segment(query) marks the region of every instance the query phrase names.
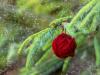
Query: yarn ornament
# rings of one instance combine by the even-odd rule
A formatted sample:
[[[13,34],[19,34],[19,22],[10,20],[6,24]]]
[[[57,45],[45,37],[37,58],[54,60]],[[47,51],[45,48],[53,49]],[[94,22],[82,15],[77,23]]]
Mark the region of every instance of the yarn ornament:
[[[65,58],[71,56],[72,58],[75,54],[75,50],[77,45],[75,40],[76,39],[71,36],[63,32],[55,38],[52,43],[52,48],[53,52],[57,57],[61,58]]]

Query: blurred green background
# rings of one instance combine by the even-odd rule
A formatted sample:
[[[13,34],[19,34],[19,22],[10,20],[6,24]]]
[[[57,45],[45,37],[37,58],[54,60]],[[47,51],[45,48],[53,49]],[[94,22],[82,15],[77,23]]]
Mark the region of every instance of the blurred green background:
[[[17,50],[20,45],[23,41],[24,40],[30,35],[46,28],[49,27],[49,23],[54,20],[58,18],[69,16],[74,16],[78,11],[80,9],[91,0],[0,0],[0,69],[4,69],[9,63],[8,61],[10,56],[9,51],[11,52],[12,50],[12,53]],[[10,63],[12,62],[14,61],[10,61]]]

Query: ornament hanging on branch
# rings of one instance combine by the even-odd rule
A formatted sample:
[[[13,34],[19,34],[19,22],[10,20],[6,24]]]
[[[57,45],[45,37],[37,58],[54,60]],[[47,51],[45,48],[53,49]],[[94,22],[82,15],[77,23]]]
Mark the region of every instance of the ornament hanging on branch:
[[[73,57],[75,53],[75,50],[77,45],[75,40],[74,37],[71,36],[65,32],[62,32],[62,33],[55,38],[52,43],[52,49],[55,55],[60,58],[65,58],[70,56]],[[64,31],[64,27],[62,27],[63,31]]]

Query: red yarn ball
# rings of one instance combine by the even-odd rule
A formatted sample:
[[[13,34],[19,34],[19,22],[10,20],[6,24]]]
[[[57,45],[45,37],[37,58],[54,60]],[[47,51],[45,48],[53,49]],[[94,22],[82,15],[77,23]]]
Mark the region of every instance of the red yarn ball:
[[[69,35],[65,33],[62,33],[59,35],[53,40],[52,45],[52,49],[55,55],[60,58],[65,58],[69,56],[73,57],[75,53],[76,43],[74,38]]]

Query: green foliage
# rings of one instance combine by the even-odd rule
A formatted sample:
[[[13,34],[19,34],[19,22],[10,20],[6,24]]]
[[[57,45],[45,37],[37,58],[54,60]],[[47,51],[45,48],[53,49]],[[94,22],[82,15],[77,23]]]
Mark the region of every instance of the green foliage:
[[[73,15],[77,10],[80,5],[83,5],[90,1],[90,0],[85,1],[87,0],[76,0],[78,1],[70,0],[61,0],[63,1],[59,0],[44,0],[46,1],[42,0],[28,0],[30,1],[24,0],[19,0],[21,1],[18,0],[17,2],[17,6],[19,10],[18,11],[22,13],[23,12],[27,10],[34,12],[37,14],[47,14],[59,17],[63,17],[71,15]]]
[[[57,69],[60,68],[63,63],[63,61],[60,60],[55,57],[51,57],[51,58],[49,58],[48,60],[38,65],[33,68],[33,72],[32,75],[40,75],[41,74],[41,75],[47,75],[57,70]],[[43,68],[44,66],[45,68]],[[42,65],[41,64],[42,64]],[[46,65],[47,65],[47,66]],[[45,66],[46,66],[46,67]]]
[[[49,26],[53,28],[55,28],[61,26],[63,22],[67,22],[71,20],[72,18],[72,16],[68,16],[66,17],[60,18],[55,20],[51,22]]]
[[[60,26],[64,24],[62,23],[65,22],[64,28],[66,29],[66,32],[74,37],[75,37],[77,44],[77,48],[79,48],[82,44],[83,46],[87,38],[90,33],[95,32],[97,27],[100,25],[100,8],[99,10],[100,5],[100,1],[98,0],[77,0],[79,1],[71,0],[67,0],[66,2],[62,0],[17,0],[17,9],[15,5],[15,7],[11,9],[12,8],[6,7],[4,8],[0,7],[0,11],[3,11],[4,14],[0,14],[1,17],[2,15],[2,18],[0,22],[0,51],[1,51],[3,47],[5,47],[4,52],[0,52],[0,59],[5,61],[0,61],[0,68],[4,68],[7,64],[11,64],[17,60],[19,56],[19,58],[25,56],[26,62],[25,61],[25,66],[22,67],[20,75],[46,75],[50,74],[63,66],[62,70],[62,74],[64,75],[68,69],[69,65],[71,59],[61,60],[54,55],[51,51],[51,43],[54,38],[59,34],[61,33],[61,29]],[[94,42],[95,44],[96,60],[96,64],[99,64],[99,48],[97,40],[95,38]],[[48,29],[47,26],[52,19],[54,19],[54,17],[60,17],[60,18],[55,20],[50,23],[50,24]],[[79,10],[80,6],[85,4],[88,2],[90,2],[86,5],[76,14],[78,10]],[[82,51],[78,50],[77,50],[77,52],[81,57]],[[21,42],[26,38],[26,39],[22,44]],[[77,15],[74,18],[73,15],[75,14]],[[19,38],[23,36],[24,34],[24,38]],[[36,32],[38,33],[33,34],[31,34],[35,32]],[[41,30],[43,31],[37,32],[39,30]],[[18,48],[20,44],[20,48],[18,50]],[[47,29],[42,30],[44,28]]]
[[[48,26],[45,25],[48,24],[49,20],[46,19],[49,18],[50,20],[50,17],[44,16],[43,18],[42,15],[40,19],[40,16],[38,15],[39,16],[35,15],[35,16],[30,12],[27,11],[23,14],[19,14],[17,10],[19,10],[14,6],[10,6],[6,5],[8,6],[0,6],[0,51],[2,50],[7,53],[4,56],[5,60],[6,58],[6,63],[4,67],[9,64],[13,64],[11,63],[16,62],[17,58],[17,50],[16,46],[17,48],[20,44],[20,42],[21,42],[29,35],[34,32],[40,31],[39,30],[44,28]],[[2,59],[2,54],[0,58]],[[41,18],[43,19],[42,21]]]
[[[24,0],[18,0],[17,3],[18,8],[19,6],[19,11],[24,11],[28,9],[26,8],[30,9],[36,13],[39,14],[51,13],[55,11],[61,11],[61,10],[64,6],[63,7],[64,2],[59,0],[60,1],[52,0],[53,1],[45,0],[46,1],[42,0],[28,0],[30,1]],[[33,7],[33,5],[34,5],[34,6]]]
[[[25,55],[25,52],[27,53],[26,56],[27,54],[26,63],[26,67],[23,69],[27,70],[30,69],[33,71],[29,71],[29,74],[37,75],[41,74],[45,75],[49,74],[52,70],[55,70],[52,68],[54,65],[53,63],[57,64],[56,60],[55,62],[51,61],[50,62],[48,61],[52,58],[50,58],[52,54],[51,52],[49,57],[49,51],[48,49],[44,50],[41,48],[44,46],[48,45],[48,47],[47,48],[51,46],[51,44],[52,43],[47,44],[49,38],[49,40],[51,39],[51,43],[54,37],[58,35],[61,31],[60,32],[57,30],[60,30],[59,25],[63,24],[61,22],[67,19],[69,19],[65,17],[60,19],[59,19],[52,22],[50,25],[52,28],[49,28],[39,32],[30,36],[24,41],[20,48],[18,53],[21,54],[22,54],[23,51]],[[69,34],[76,38],[77,44],[79,48],[80,44],[85,44],[82,41],[86,39],[88,35],[87,34],[87,33],[91,33],[96,30],[97,25],[98,27],[97,21],[100,19],[96,16],[99,16],[99,12],[100,12],[98,9],[99,5],[99,3],[98,3],[94,0],[93,0],[89,3],[79,11],[79,13],[72,19],[71,23],[70,23],[67,25],[65,27]],[[44,67],[44,62],[46,65],[47,61],[49,63],[48,67]],[[64,65],[63,70],[67,68],[68,63],[65,63],[65,67]],[[94,16],[92,15],[95,13],[94,17],[96,17],[95,20],[93,17],[92,19],[90,18]],[[42,52],[38,55],[34,55],[39,53],[37,52],[39,51]],[[29,46],[27,45],[31,43],[29,42],[32,41],[32,44]],[[87,23],[91,25],[89,27],[87,24]],[[93,21],[93,23],[92,24],[89,22]],[[45,69],[49,68],[49,67],[51,68],[47,70]],[[74,31],[77,29],[79,31]],[[28,48],[29,49],[24,49],[24,48]],[[86,27],[87,29],[87,30],[85,29]],[[84,29],[85,31],[85,32],[83,31]],[[57,33],[57,34],[54,33],[58,32]],[[53,38],[50,38],[52,36]],[[83,11],[86,10],[88,11]],[[95,10],[96,12],[93,11]],[[29,51],[25,51],[26,50],[27,50]],[[79,25],[80,23],[80,27]],[[82,30],[81,28],[82,26]],[[39,59],[38,57],[39,55]],[[44,54],[43,52],[44,51]],[[41,69],[42,68],[44,69]],[[49,71],[50,69],[50,72]],[[28,71],[27,72],[28,74]]]
[[[100,64],[100,43],[98,42],[100,42],[97,38],[96,36],[94,39],[94,42],[95,52],[96,60],[96,64],[99,68]]]
[[[20,49],[18,50],[18,54],[21,55],[21,53],[25,51],[25,53],[27,53],[26,67],[28,68],[28,67],[32,67],[32,64],[35,64],[37,59],[36,57],[38,57],[39,55],[36,55],[36,53],[38,53],[40,49],[40,52],[44,52],[45,50],[43,50],[44,48],[43,46],[45,46],[48,45],[51,46],[51,43],[46,44],[46,42],[48,42],[51,39],[51,42],[53,40],[54,37],[60,33],[59,30],[58,31],[54,29],[50,29],[50,28],[44,30],[39,32],[39,33],[34,34],[34,36],[33,35],[28,38],[28,39],[25,40],[24,43],[21,45]],[[22,48],[28,45],[27,44],[29,44],[29,42],[33,40],[32,45],[29,46],[28,49],[25,49],[29,51],[26,51]],[[41,39],[44,38],[44,39]],[[51,37],[51,38],[50,38]],[[48,40],[49,39],[49,40]],[[47,50],[47,49],[46,49]],[[24,51],[23,51],[24,50]],[[42,51],[41,51],[42,50]],[[41,53],[40,53],[41,54]],[[35,55],[35,56],[34,55]],[[33,60],[32,60],[33,59]]]
[[[64,62],[61,74],[64,75],[66,74],[70,65],[71,60],[70,56],[68,59],[67,57],[64,61]]]
[[[95,31],[98,26],[99,25],[98,20],[100,20],[100,18],[98,18],[100,15],[100,10],[99,9],[100,5],[99,7],[100,3],[100,2],[95,1],[97,0],[92,0],[92,1],[82,8],[79,12],[72,20],[70,24],[71,25],[67,25],[66,29],[69,33],[70,34],[74,35],[75,36],[77,35],[75,34],[77,31],[81,32],[86,35],[94,31]],[[86,10],[88,11],[83,11]],[[94,13],[94,18],[93,16]],[[93,23],[90,23],[91,22]]]
[[[21,71],[20,75],[28,75],[26,74],[35,75],[46,75],[50,74],[55,71],[59,68],[60,68],[63,63],[63,62],[64,61],[60,60],[53,55],[52,54],[50,58],[49,56],[45,57],[48,59],[45,60],[45,62],[41,62],[40,64],[36,65],[31,69],[29,70],[30,69],[25,69],[25,68],[21,70]],[[48,58],[49,57],[49,60]]]
[[[82,0],[84,1],[78,0],[77,1],[71,0],[66,0],[68,1],[64,0],[66,1],[62,0],[27,0],[29,1],[25,0],[18,0],[17,3],[18,11],[21,13],[27,10],[32,11],[32,12],[37,14],[41,14],[44,15],[42,14],[52,15],[58,17],[63,17],[71,15],[73,15],[77,10],[80,5],[84,5],[83,2],[87,3],[89,1]]]
[[[19,56],[20,56],[24,55],[22,54],[27,55],[26,62],[26,70],[29,69],[31,69],[33,65],[34,67],[36,63],[37,66],[37,64],[40,65],[42,61],[44,61],[48,60],[48,55],[50,57],[48,54],[48,48],[51,48],[51,43],[52,41],[55,37],[56,36],[62,31],[58,28],[60,27],[55,27],[57,28],[48,28],[39,32],[28,37],[23,43],[20,47],[18,51]],[[49,54],[52,55],[52,53]],[[71,17],[66,17],[69,18]],[[61,18],[60,20],[62,21]]]
[[[6,56],[7,54],[8,53],[1,50],[0,53],[0,69],[4,69],[6,67],[7,61]]]
[[[18,44],[12,43],[11,45],[10,43],[9,49],[7,55],[6,59],[7,57],[7,64],[9,65],[14,63],[15,62],[16,62],[18,56],[17,55]]]

